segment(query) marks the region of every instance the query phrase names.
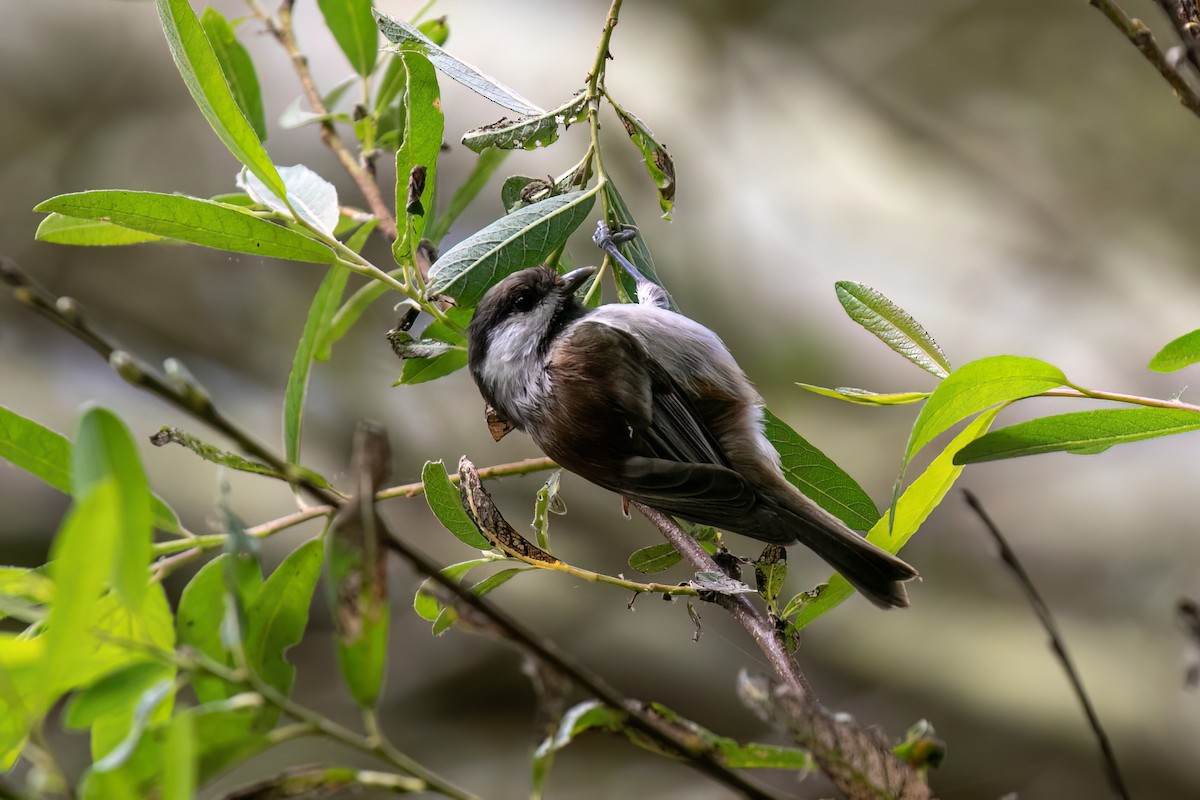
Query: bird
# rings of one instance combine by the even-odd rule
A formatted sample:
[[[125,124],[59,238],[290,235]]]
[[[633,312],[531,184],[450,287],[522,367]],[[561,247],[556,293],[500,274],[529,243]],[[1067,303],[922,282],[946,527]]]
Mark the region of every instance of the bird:
[[[585,306],[575,295],[596,272],[592,266],[561,274],[545,264],[514,272],[492,286],[478,304],[468,328],[468,366],[489,411],[489,419],[524,432],[559,466],[622,496],[686,520],[781,545],[800,542],[822,558],[870,601],[883,609],[910,605],[904,583],[919,576],[911,565],[871,543],[789,483],[782,471],[779,455],[763,431],[763,400],[719,337],[712,330],[671,309],[667,290],[647,279],[615,246],[637,234],[623,230],[613,234],[602,221],[593,239],[637,281],[638,302]]]

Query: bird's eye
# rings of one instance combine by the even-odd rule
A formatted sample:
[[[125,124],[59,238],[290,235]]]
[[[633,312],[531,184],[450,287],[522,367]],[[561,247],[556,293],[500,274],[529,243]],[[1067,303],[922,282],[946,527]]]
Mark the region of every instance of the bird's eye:
[[[535,304],[535,299],[534,295],[528,292],[523,292],[516,297],[513,302],[513,309],[523,313],[532,310]]]

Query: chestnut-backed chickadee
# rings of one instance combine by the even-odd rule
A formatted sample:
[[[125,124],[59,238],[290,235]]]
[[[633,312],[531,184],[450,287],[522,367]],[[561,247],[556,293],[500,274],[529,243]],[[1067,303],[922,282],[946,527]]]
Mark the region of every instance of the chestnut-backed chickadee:
[[[563,467],[605,488],[681,518],[783,545],[799,541],[820,556],[879,607],[905,607],[909,602],[903,583],[917,576],[915,568],[868,542],[791,485],[782,473],[778,454],[762,431],[762,400],[720,339],[709,329],[668,309],[665,290],[642,277],[614,245],[628,234],[611,235],[602,223],[594,239],[637,280],[640,304],[611,304],[588,309],[574,295],[595,271],[590,266],[562,275],[543,265],[514,273],[492,286],[477,307],[468,335],[469,368],[483,397],[501,419],[528,433],[545,453]]]

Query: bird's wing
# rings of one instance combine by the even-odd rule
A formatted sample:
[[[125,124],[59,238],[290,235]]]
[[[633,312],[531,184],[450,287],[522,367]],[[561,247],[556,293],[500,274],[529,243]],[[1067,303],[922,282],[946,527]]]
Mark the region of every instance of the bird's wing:
[[[609,368],[606,376],[608,412],[618,414],[628,427],[632,452],[611,475],[588,477],[633,499],[694,521],[735,529],[760,502],[757,491],[743,476],[729,468],[729,461],[703,414],[699,411],[686,390],[628,333],[601,323],[581,323],[573,333],[573,344],[585,346],[591,363],[602,362]]]

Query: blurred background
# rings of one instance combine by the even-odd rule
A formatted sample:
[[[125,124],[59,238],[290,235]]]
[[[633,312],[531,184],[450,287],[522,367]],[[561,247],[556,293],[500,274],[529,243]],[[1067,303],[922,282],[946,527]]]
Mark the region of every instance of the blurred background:
[[[679,186],[674,222],[659,221],[653,186],[614,117],[606,121],[605,156],[680,307],[723,337],[775,411],[852,474],[885,505],[917,407],[870,409],[809,395],[793,382],[888,391],[931,389],[934,380],[895,355],[844,316],[832,289],[836,279],[865,281],[908,310],[937,338],[955,365],[998,353],[1042,357],[1090,388],[1167,397],[1197,376],[1149,373],[1144,365],[1165,342],[1200,325],[1196,187],[1200,185],[1200,123],[1104,17],[1081,1],[627,0],[613,42],[608,89],[653,129],[675,157]],[[237,166],[196,110],[172,62],[151,2],[107,0],[0,0],[0,246],[55,292],[78,298],[122,343],[151,360],[180,357],[232,415],[278,447],[283,389],[310,301],[323,269],[179,246],[77,249],[33,242],[39,200],[92,187],[144,189],[207,196],[233,190]],[[1187,797],[1200,793],[1200,695],[1184,690],[1185,647],[1173,610],[1179,597],[1200,592],[1200,546],[1194,496],[1200,465],[1195,435],[1122,446],[1099,456],[1054,455],[969,467],[962,477],[1002,527],[1056,614],[1137,799]],[[896,736],[917,719],[929,718],[950,749],[932,784],[945,800],[1108,797],[1096,745],[1040,628],[978,522],[954,490],[903,555],[923,572],[909,611],[883,614],[856,597],[805,632],[799,657],[822,701]],[[733,690],[737,670],[769,671],[749,639],[714,608],[704,608],[700,642],[682,605],[628,596],[552,573],[511,581],[492,597],[633,696],[663,703],[727,736],[782,742],[738,704]],[[435,639],[409,608],[419,578],[393,562],[394,629],[383,719],[400,748],[490,798],[527,795],[534,701],[518,657],[499,644],[455,630]],[[392,434],[396,483],[417,480],[424,461],[469,455],[480,466],[538,454],[524,435],[492,443],[466,371],[427,385],[392,388],[400,368],[383,337],[395,318],[385,298],[312,374],[304,462],[334,477],[344,475],[352,430],[361,417],[382,421]],[[450,15],[449,49],[547,108],[582,86],[607,8],[604,0],[441,1],[433,13]],[[141,438],[167,423],[228,443],[118,380],[90,350],[0,296],[0,404],[69,434],[81,404],[93,399],[119,410]],[[622,741],[595,734],[565,750],[549,780],[551,798],[729,796],[687,768],[647,756]],[[617,499],[567,476],[562,493],[571,513],[552,522],[556,549],[576,565],[619,573],[629,552],[658,540],[644,520],[623,520]],[[344,203],[363,203],[311,128],[284,132],[273,122],[300,90],[281,49],[251,25],[241,31],[263,82],[275,162],[307,164],[337,184]],[[0,563],[42,564],[67,498],[0,463]],[[216,471],[180,448],[143,447],[152,482],[196,532],[215,528]],[[307,639],[293,651],[302,701],[355,725],[355,712],[336,675],[327,613],[318,601]],[[514,154],[445,241],[449,245],[497,217],[502,176],[558,174],[582,154],[586,132],[575,128],[549,150]],[[444,200],[476,158],[457,142],[462,133],[503,113],[443,78],[448,145],[438,174]],[[471,557],[417,499],[391,501],[384,509],[404,535],[445,564]],[[310,0],[297,2],[297,32],[323,88],[350,72]],[[247,477],[233,480],[233,506],[249,524],[295,508],[286,487]],[[325,743],[295,742],[221,779],[212,794],[290,763],[339,757]],[[529,516],[542,475],[493,483],[499,505],[518,527]],[[808,589],[828,572],[797,548],[786,593]],[[830,796],[826,783],[763,775],[798,798]],[[317,529],[290,530],[264,546],[271,566]],[[1001,422],[1084,407],[1046,399],[1008,411]],[[70,766],[85,764],[84,737],[59,737]],[[1128,1],[1125,8],[1168,30],[1153,3]],[[381,10],[407,18],[419,3],[376,0]],[[599,260],[585,235],[571,247],[576,263]],[[240,2],[215,2],[230,18],[246,12]],[[367,255],[386,265],[388,249],[376,240]],[[734,552],[755,555],[753,543],[733,537]]]

